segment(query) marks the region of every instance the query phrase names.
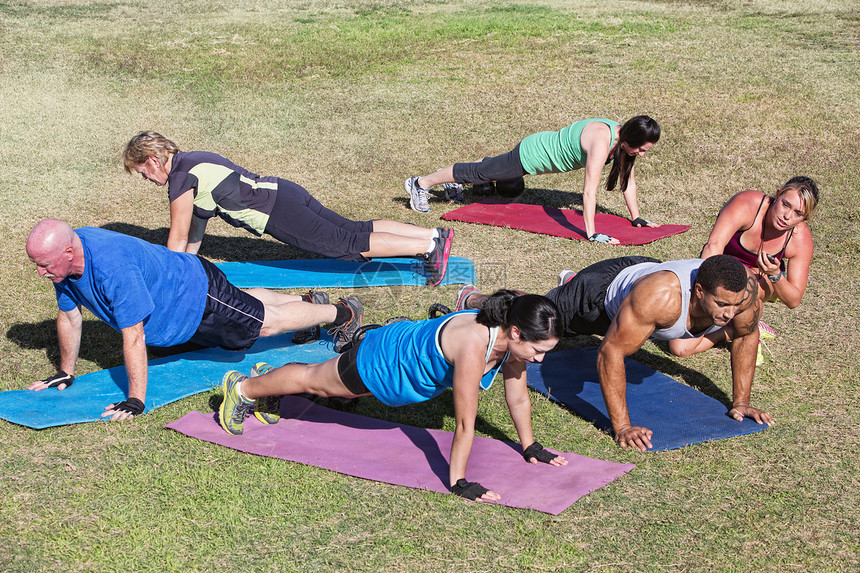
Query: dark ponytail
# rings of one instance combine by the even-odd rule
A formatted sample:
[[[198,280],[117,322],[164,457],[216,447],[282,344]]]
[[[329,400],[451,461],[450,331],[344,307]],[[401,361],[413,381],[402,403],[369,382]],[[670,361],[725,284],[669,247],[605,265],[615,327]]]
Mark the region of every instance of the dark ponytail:
[[[606,190],[612,190],[616,187],[620,174],[621,180],[620,190],[624,193],[627,189],[629,177],[635,162],[635,156],[631,156],[623,152],[621,145],[622,141],[632,148],[640,147],[646,143],[658,143],[660,136],[660,126],[654,119],[645,115],[640,115],[627,120],[620,128],[618,139],[613,156],[613,163],[606,182]]]
[[[543,296],[532,294],[518,296],[516,292],[511,290],[500,290],[489,297],[484,303],[476,318],[478,323],[489,327],[500,326],[506,330],[513,326],[517,327],[520,332],[521,339],[528,342],[541,341],[553,338],[560,339],[564,331],[559,309],[552,301]]]

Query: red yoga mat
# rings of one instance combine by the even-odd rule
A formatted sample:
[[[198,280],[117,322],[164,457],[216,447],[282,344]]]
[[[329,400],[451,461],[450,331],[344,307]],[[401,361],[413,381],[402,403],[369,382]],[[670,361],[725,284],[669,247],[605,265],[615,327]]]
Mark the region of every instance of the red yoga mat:
[[[584,220],[581,211],[517,203],[490,199],[462,207],[444,214],[441,219],[484,224],[573,239],[586,240]],[[689,229],[688,225],[663,224],[656,228],[644,227],[639,228],[632,226],[629,220],[618,216],[598,213],[595,217],[596,230],[619,240],[622,245],[640,245],[683,232]]]

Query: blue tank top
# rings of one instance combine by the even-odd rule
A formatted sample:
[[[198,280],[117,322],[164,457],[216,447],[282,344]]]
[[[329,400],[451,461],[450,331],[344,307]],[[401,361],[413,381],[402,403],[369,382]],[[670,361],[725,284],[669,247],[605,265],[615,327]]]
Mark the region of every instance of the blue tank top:
[[[478,310],[466,310],[429,320],[397,322],[368,332],[358,349],[357,359],[357,370],[368,391],[385,404],[391,406],[401,406],[426,401],[438,395],[453,384],[454,367],[443,355],[439,338],[443,326],[453,317],[464,314],[477,314]],[[488,389],[498,371],[508,358],[508,352],[495,368],[483,375],[480,381],[480,389]],[[487,363],[500,327],[491,327],[489,344],[485,358]]]
[[[688,259],[684,260],[659,263],[647,262],[627,267],[621,271],[609,285],[605,299],[605,308],[610,319],[614,319],[622,302],[638,279],[656,272],[665,271],[673,272],[678,278],[681,286],[682,309],[678,320],[668,328],[655,330],[650,338],[661,340],[667,340],[698,337],[720,329],[716,324],[699,333],[691,333],[686,327],[689,312],[690,296],[699,266],[703,263],[703,259]]]

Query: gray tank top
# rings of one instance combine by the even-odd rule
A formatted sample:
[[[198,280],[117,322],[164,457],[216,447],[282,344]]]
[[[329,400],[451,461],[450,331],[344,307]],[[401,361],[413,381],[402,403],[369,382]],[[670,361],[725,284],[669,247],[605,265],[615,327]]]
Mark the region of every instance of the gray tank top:
[[[699,333],[691,333],[686,327],[689,309],[691,291],[699,267],[704,259],[688,259],[661,263],[646,262],[624,268],[609,285],[605,299],[605,308],[610,319],[614,319],[622,302],[638,279],[656,272],[665,271],[673,272],[678,278],[681,286],[682,304],[682,311],[677,321],[669,328],[655,330],[650,337],[659,340],[667,340],[698,337],[717,330],[721,327],[714,325]]]

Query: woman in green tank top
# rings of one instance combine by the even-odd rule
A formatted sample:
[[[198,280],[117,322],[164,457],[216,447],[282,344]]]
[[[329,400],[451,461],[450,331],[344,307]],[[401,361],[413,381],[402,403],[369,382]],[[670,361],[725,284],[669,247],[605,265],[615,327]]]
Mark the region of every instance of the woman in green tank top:
[[[653,119],[643,114],[630,119],[623,124],[607,119],[588,119],[579,121],[556,132],[542,132],[530,135],[524,139],[510,152],[471,163],[456,163],[428,175],[408,178],[404,184],[414,211],[429,212],[428,196],[430,187],[444,185],[446,197],[462,200],[462,184],[492,185],[494,181],[512,183],[516,195],[523,189],[521,178],[527,174],[554,173],[585,169],[583,188],[583,212],[587,236],[590,241],[618,244],[617,240],[605,234],[596,232],[594,220],[597,190],[604,165],[612,164],[606,183],[607,190],[613,190],[619,183],[634,226],[659,226],[642,218],[639,213],[634,168],[635,159],[650,150],[660,137],[660,125]],[[504,194],[501,184],[497,191]]]

